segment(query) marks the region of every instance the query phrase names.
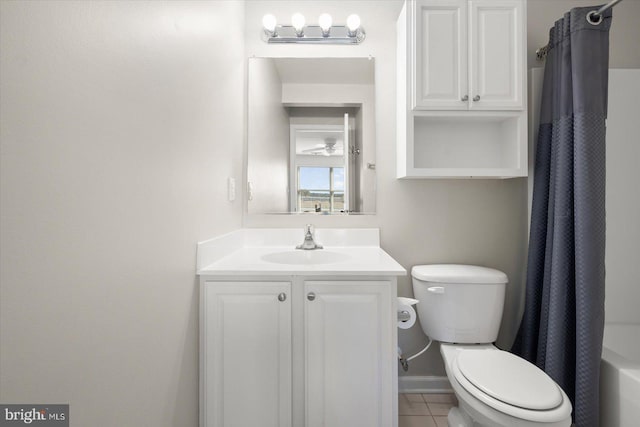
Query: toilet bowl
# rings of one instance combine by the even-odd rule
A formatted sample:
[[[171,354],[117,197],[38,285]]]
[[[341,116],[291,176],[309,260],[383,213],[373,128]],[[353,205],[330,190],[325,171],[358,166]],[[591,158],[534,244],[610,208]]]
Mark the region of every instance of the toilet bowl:
[[[548,427],[567,427],[571,425],[571,403],[562,389],[547,375],[534,365],[507,352],[498,349],[492,345],[466,345],[441,343],[441,352],[445,365],[448,378],[458,399],[460,408],[473,422],[467,424],[459,422],[453,425],[471,426]]]
[[[520,427],[567,427],[571,425],[571,403],[564,391],[544,372],[536,366],[521,358],[497,348],[492,344],[496,339],[501,320],[507,276],[500,271],[483,267],[463,265],[423,265],[412,268],[414,295],[419,301],[417,308],[420,323],[427,335],[441,343],[440,347],[448,378],[458,399],[459,406],[452,408],[448,416],[450,426],[463,427],[491,426]]]

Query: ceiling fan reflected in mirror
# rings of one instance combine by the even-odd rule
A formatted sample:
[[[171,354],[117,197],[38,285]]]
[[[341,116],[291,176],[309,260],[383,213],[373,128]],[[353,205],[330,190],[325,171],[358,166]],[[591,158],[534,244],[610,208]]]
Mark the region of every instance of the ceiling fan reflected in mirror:
[[[309,149],[302,150],[302,153],[310,155],[337,156],[342,156],[343,154],[342,146],[338,145],[336,148],[337,142],[337,138],[333,137],[326,137],[323,144],[318,144],[314,147]]]

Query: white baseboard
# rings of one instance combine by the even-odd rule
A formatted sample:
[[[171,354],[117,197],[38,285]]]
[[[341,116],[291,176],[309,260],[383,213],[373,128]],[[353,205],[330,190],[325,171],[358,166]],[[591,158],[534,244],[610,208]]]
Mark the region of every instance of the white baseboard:
[[[402,376],[398,378],[398,391],[401,393],[454,393],[446,376]]]

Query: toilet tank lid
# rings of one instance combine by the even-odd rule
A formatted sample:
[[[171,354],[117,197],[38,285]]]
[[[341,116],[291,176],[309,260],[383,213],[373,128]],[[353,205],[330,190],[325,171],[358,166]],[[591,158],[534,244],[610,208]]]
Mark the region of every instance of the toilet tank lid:
[[[420,265],[412,267],[412,276],[417,279],[424,281],[444,283],[487,284],[504,284],[508,283],[508,277],[501,271],[494,269],[480,266],[453,264],[434,264],[432,265]]]

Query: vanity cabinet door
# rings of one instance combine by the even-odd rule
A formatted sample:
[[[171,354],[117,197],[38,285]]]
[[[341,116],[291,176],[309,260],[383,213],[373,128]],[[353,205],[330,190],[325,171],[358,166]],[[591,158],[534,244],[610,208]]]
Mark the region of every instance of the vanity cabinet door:
[[[350,427],[354,426],[385,427],[397,425],[397,421],[394,417],[393,402],[396,398],[393,386],[394,355],[396,346],[393,342],[393,329],[396,325],[391,316],[393,310],[390,283],[386,281],[305,281],[304,287],[305,403],[305,427]]]
[[[470,108],[481,110],[504,110],[524,108],[524,28],[524,3],[519,0],[471,0],[470,5],[470,35],[469,39],[471,63],[470,72]]]
[[[468,108],[467,59],[467,0],[419,0],[408,3],[408,7],[415,7],[413,14],[416,19],[412,22],[414,34],[408,39],[415,42],[411,52],[415,66],[415,72],[412,79],[414,88],[412,109],[463,110]]]
[[[201,352],[201,427],[291,427],[291,386],[292,382],[291,355],[291,284],[287,282],[206,282],[203,287],[201,327],[201,342],[204,347]]]

